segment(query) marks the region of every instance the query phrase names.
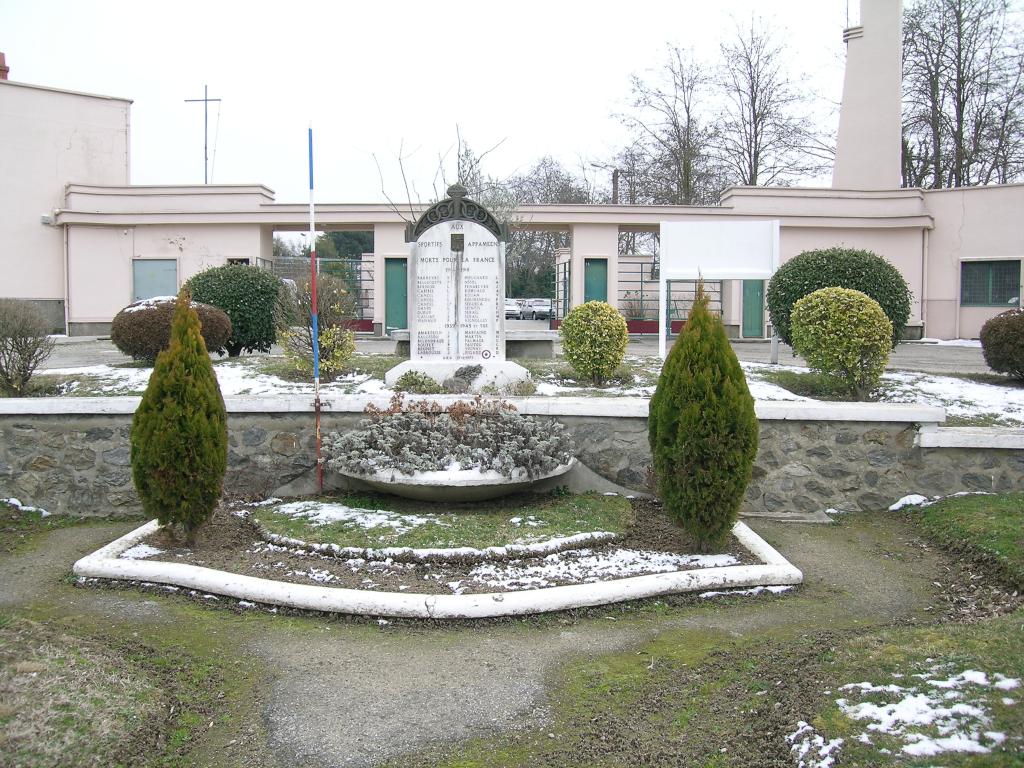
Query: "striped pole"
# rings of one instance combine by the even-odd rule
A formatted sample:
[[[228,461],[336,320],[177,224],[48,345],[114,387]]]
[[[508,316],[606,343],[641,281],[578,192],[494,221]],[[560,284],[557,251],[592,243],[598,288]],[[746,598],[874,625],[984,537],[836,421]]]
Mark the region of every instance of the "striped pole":
[[[311,329],[313,360],[315,427],[318,490],[323,493],[323,461],[321,449],[321,406],[320,393],[319,348],[317,292],[317,276],[318,270],[315,243],[313,150],[313,139],[312,124],[309,124],[308,133],[309,197],[309,234],[311,265]]]

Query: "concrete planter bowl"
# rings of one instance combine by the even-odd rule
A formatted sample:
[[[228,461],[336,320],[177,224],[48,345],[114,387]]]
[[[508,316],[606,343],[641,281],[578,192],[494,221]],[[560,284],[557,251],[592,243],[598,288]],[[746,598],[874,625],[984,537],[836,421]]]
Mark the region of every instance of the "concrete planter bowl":
[[[507,478],[494,471],[483,473],[473,470],[450,472],[428,472],[410,476],[398,473],[392,470],[365,475],[337,471],[345,478],[384,493],[421,501],[458,503],[482,501],[531,490],[544,483],[567,473],[576,465],[576,459],[572,459],[567,463],[558,466],[549,472],[534,478]]]

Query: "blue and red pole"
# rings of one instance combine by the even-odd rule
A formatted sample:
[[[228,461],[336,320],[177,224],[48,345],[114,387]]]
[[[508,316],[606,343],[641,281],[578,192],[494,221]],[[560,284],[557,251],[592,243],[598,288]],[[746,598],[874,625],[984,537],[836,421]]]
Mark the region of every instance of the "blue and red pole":
[[[318,489],[321,493],[323,489],[323,461],[321,449],[321,412],[320,389],[319,358],[318,310],[317,299],[317,263],[315,243],[314,188],[313,153],[313,135],[311,122],[308,131],[308,155],[309,177],[309,234],[311,266],[311,341],[313,356],[314,395],[317,472]]]

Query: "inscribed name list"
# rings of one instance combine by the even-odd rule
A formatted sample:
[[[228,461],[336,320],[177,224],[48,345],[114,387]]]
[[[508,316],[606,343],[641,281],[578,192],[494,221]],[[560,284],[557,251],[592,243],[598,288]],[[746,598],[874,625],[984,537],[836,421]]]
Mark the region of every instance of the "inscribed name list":
[[[412,255],[410,325],[410,351],[413,360],[452,360],[483,361],[504,359],[504,256],[501,244],[490,231],[476,223],[467,221],[445,221],[425,231],[416,242]]]

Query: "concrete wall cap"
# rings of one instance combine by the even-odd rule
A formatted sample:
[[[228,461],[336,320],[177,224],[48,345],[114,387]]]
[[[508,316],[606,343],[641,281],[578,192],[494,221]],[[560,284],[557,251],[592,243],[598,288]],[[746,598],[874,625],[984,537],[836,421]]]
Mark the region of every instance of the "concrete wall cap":
[[[945,421],[944,408],[908,404],[823,402],[759,401],[754,406],[759,420],[866,422],[939,424]],[[550,416],[586,416],[632,418],[647,418],[650,399],[639,397],[526,397],[508,399],[522,414]],[[140,397],[112,397],[58,398],[0,398],[0,415],[61,415],[134,414],[140,401]],[[314,403],[311,395],[253,396],[224,398],[228,413],[308,413],[313,411]],[[322,411],[326,413],[362,413],[369,403],[385,409],[390,401],[390,394],[326,395],[322,395]],[[407,396],[406,402],[425,399],[445,405],[468,397],[464,395],[438,395],[434,396]]]
[[[943,428],[922,428],[918,436],[918,445],[923,448],[980,448],[1018,450],[1024,450],[1024,429],[1018,429],[987,427],[945,427]]]

